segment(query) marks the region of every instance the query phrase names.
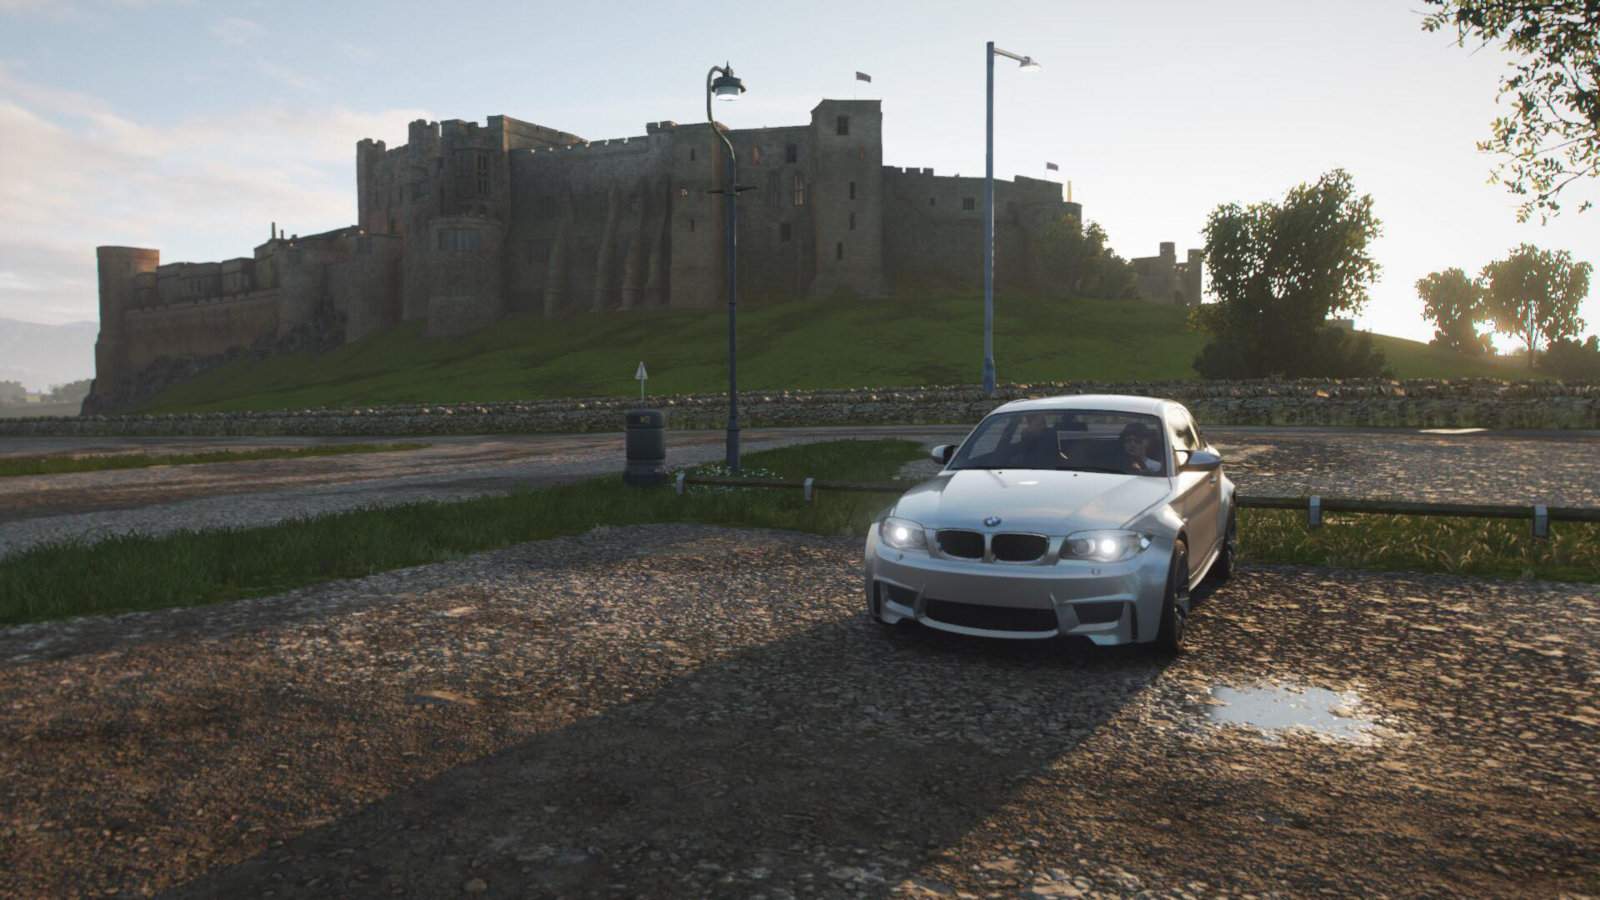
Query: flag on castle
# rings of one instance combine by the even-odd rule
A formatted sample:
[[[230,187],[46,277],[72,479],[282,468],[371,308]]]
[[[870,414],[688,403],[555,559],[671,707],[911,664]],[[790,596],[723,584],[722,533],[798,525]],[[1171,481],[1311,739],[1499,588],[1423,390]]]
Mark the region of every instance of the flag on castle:
[[[855,80],[860,81],[871,83],[872,79],[871,76],[858,70],[855,74]]]
[[[1046,162],[1045,165],[1046,169],[1052,171],[1059,171],[1059,167],[1056,163],[1050,162]]]

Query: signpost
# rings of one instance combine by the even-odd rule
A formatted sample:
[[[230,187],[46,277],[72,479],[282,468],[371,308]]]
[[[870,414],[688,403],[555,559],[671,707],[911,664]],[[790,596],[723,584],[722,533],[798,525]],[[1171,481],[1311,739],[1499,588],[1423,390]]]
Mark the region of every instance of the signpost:
[[[644,361],[640,361],[634,377],[640,383],[641,399],[641,405],[645,398],[645,383],[648,377]]]

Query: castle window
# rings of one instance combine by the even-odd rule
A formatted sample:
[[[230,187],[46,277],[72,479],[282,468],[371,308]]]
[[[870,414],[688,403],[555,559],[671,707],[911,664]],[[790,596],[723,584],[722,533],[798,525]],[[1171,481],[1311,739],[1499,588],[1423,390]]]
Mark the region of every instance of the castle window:
[[[858,159],[865,160],[865,145],[858,145]]]
[[[783,242],[789,242],[792,238],[792,227],[790,223],[785,222],[779,224],[779,239]]]
[[[798,144],[791,143],[786,145],[785,152],[785,159],[786,163],[798,163]]]
[[[751,148],[750,161],[751,165],[759,166],[761,164],[762,156],[761,147],[758,145]]]
[[[849,213],[849,230],[855,230],[856,226],[856,215],[853,211]]]
[[[852,181],[848,185],[849,199],[853,200],[856,199],[856,182]]]
[[[930,195],[929,202],[930,207],[936,206],[936,198],[931,196]]]
[[[793,206],[800,207],[805,205],[806,191],[805,184],[803,176],[798,173],[794,175],[793,184]]]
[[[836,260],[842,260],[844,257],[844,246],[842,242],[838,242],[836,245]]]
[[[975,198],[971,197],[964,197],[962,203],[962,207],[964,211],[974,211],[976,207],[975,202]]]
[[[488,156],[480,154],[477,159],[477,192],[479,196],[487,196],[489,193],[489,175]]]
[[[693,147],[689,147],[689,161],[694,162],[696,159],[696,149]]]
[[[481,248],[481,232],[474,229],[447,229],[438,231],[438,250],[443,251],[473,251]]]
[[[839,115],[836,121],[836,134],[842,136],[847,136],[849,133],[849,116],[845,115]]]
[[[688,221],[688,231],[692,233],[695,231],[695,221],[692,217]]]

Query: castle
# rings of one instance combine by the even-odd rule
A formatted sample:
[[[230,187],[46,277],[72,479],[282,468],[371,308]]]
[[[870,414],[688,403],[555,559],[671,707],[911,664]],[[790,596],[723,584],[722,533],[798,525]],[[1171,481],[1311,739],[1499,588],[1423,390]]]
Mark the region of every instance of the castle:
[[[458,120],[411,122],[404,147],[366,139],[356,144],[357,224],[317,235],[284,235],[275,227],[252,256],[207,263],[160,263],[159,250],[108,246],[97,247],[100,309],[95,382],[85,412],[114,408],[146,368],[160,361],[216,359],[241,347],[272,348],[308,339],[318,346],[354,341],[401,323],[422,322],[427,335],[444,336],[482,328],[509,314],[618,310],[646,307],[709,308],[726,303],[722,201],[726,155],[712,125],[651,122],[642,136],[596,141],[504,116],[489,116],[486,125]],[[725,131],[738,154],[740,291],[742,296],[880,296],[892,290],[977,287],[981,271],[983,178],[934,176],[932,169],[884,166],[881,100],[822,100],[806,125]],[[1045,225],[1082,208],[1063,199],[1060,183],[1020,176],[995,183],[996,282],[1001,289],[1032,284],[1032,237]],[[1169,243],[1160,256],[1137,261],[1142,296],[1162,302],[1198,302],[1198,260],[1176,263]]]

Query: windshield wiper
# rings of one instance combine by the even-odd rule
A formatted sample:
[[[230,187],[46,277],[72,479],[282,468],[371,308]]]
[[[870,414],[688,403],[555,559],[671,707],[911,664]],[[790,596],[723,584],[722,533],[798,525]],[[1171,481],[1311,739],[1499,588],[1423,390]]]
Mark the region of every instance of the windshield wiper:
[[[1056,466],[1057,471],[1077,471],[1101,473],[1114,474],[1132,474],[1120,469],[1101,467],[1068,465]]]

